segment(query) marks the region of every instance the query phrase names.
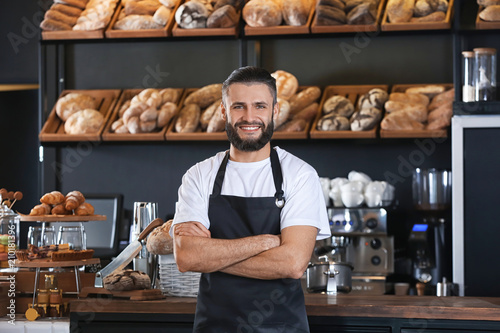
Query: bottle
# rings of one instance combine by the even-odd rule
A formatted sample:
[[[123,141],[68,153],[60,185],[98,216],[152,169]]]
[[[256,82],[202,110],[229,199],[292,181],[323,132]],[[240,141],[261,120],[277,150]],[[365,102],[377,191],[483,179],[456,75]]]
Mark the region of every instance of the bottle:
[[[494,101],[496,98],[496,61],[497,53],[495,48],[474,48],[475,60],[474,68],[475,98],[476,101]]]
[[[474,62],[475,56],[474,52],[470,51],[462,51],[463,59],[463,69],[462,92],[462,102],[471,102],[475,101],[475,96],[474,77],[473,72],[474,74]]]

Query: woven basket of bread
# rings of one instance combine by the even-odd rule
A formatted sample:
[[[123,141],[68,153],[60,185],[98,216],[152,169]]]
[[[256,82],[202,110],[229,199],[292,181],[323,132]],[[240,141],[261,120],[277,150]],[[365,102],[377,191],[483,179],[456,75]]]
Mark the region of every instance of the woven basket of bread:
[[[197,297],[201,273],[189,272],[181,273],[178,269],[173,254],[167,255],[159,255],[159,264],[160,286],[163,293],[168,296],[185,297]]]
[[[75,250],[59,251],[53,252],[51,256],[53,262],[54,261],[65,261],[84,260],[93,258],[94,250],[90,249],[88,250]]]

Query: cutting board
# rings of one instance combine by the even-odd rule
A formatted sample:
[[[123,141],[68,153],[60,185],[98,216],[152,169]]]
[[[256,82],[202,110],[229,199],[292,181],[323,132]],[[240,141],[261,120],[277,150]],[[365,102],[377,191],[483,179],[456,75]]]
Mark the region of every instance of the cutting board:
[[[126,299],[134,301],[163,299],[165,297],[160,289],[130,290],[132,291],[110,291],[104,288],[90,287],[86,287],[82,289],[79,295],[80,298],[93,297],[100,297],[105,296],[115,298],[119,298]]]

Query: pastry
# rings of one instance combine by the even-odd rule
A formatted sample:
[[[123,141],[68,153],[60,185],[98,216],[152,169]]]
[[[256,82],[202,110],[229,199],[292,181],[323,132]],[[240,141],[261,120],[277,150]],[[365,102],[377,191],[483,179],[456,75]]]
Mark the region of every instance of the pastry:
[[[162,255],[173,254],[173,240],[169,233],[173,220],[168,220],[162,225],[154,229],[147,238],[146,247],[151,254]]]
[[[85,198],[81,192],[77,191],[71,191],[66,195],[65,200],[65,208],[70,211],[74,210],[75,209],[85,202]]]
[[[61,120],[66,121],[70,116],[78,111],[86,109],[94,109],[97,107],[97,103],[93,97],[84,94],[78,93],[69,93],[64,96],[58,99],[55,106],[57,114]]]
[[[55,205],[51,210],[51,214],[54,215],[70,215],[73,213],[70,211],[66,210],[65,205],[64,203],[62,203]]]
[[[80,134],[95,133],[99,131],[104,122],[104,117],[99,111],[90,109],[86,109],[77,112],[70,116],[65,123],[64,127],[66,134]]]
[[[252,27],[259,27],[280,26],[283,19],[281,3],[271,0],[250,0],[244,5],[242,12],[242,16],[248,26]]]
[[[277,93],[277,97],[279,97],[285,100],[289,100],[298,90],[298,81],[296,77],[292,74],[283,70],[277,70],[271,74],[276,80]]]
[[[94,208],[90,203],[84,202],[82,204],[78,206],[75,210],[75,215],[84,216],[89,215],[93,215],[94,213]]]
[[[40,199],[40,202],[45,204],[52,205],[57,205],[63,203],[65,199],[65,197],[61,192],[57,191],[53,191],[43,195]]]
[[[49,215],[51,211],[51,206],[47,204],[42,203],[42,204],[37,205],[31,209],[29,215],[34,216]]]

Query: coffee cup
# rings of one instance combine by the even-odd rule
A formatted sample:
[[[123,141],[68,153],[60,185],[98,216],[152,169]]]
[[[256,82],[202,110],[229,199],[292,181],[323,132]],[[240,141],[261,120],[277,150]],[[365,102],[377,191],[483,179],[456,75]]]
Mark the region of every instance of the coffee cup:
[[[371,208],[374,207],[378,207],[382,205],[382,194],[380,194],[376,192],[365,192],[364,197],[365,202],[367,206]]]
[[[387,186],[387,184],[386,182],[378,181],[371,181],[373,182],[368,183],[365,188],[365,193],[374,193],[382,195],[384,192]]]
[[[363,193],[363,192],[365,185],[363,182],[359,181],[350,181],[345,184],[341,186],[341,189],[342,193],[347,192],[355,192],[360,194]]]
[[[395,187],[392,185],[386,182],[386,187],[382,195],[382,203],[384,206],[389,205],[394,201],[395,195]]]
[[[349,208],[358,207],[363,203],[364,199],[362,192],[354,191],[342,191],[341,194],[341,198],[344,205]]]
[[[342,199],[341,196],[341,191],[339,186],[335,186],[337,187],[332,188],[329,193],[329,196],[333,203],[333,206],[336,207],[342,207],[343,205]]]
[[[349,181],[359,181],[366,185],[372,181],[372,180],[369,176],[364,173],[356,171],[352,170],[354,171],[349,172],[348,177]]]
[[[402,282],[400,283],[395,283],[394,285],[395,295],[407,295],[409,290],[409,283]]]

